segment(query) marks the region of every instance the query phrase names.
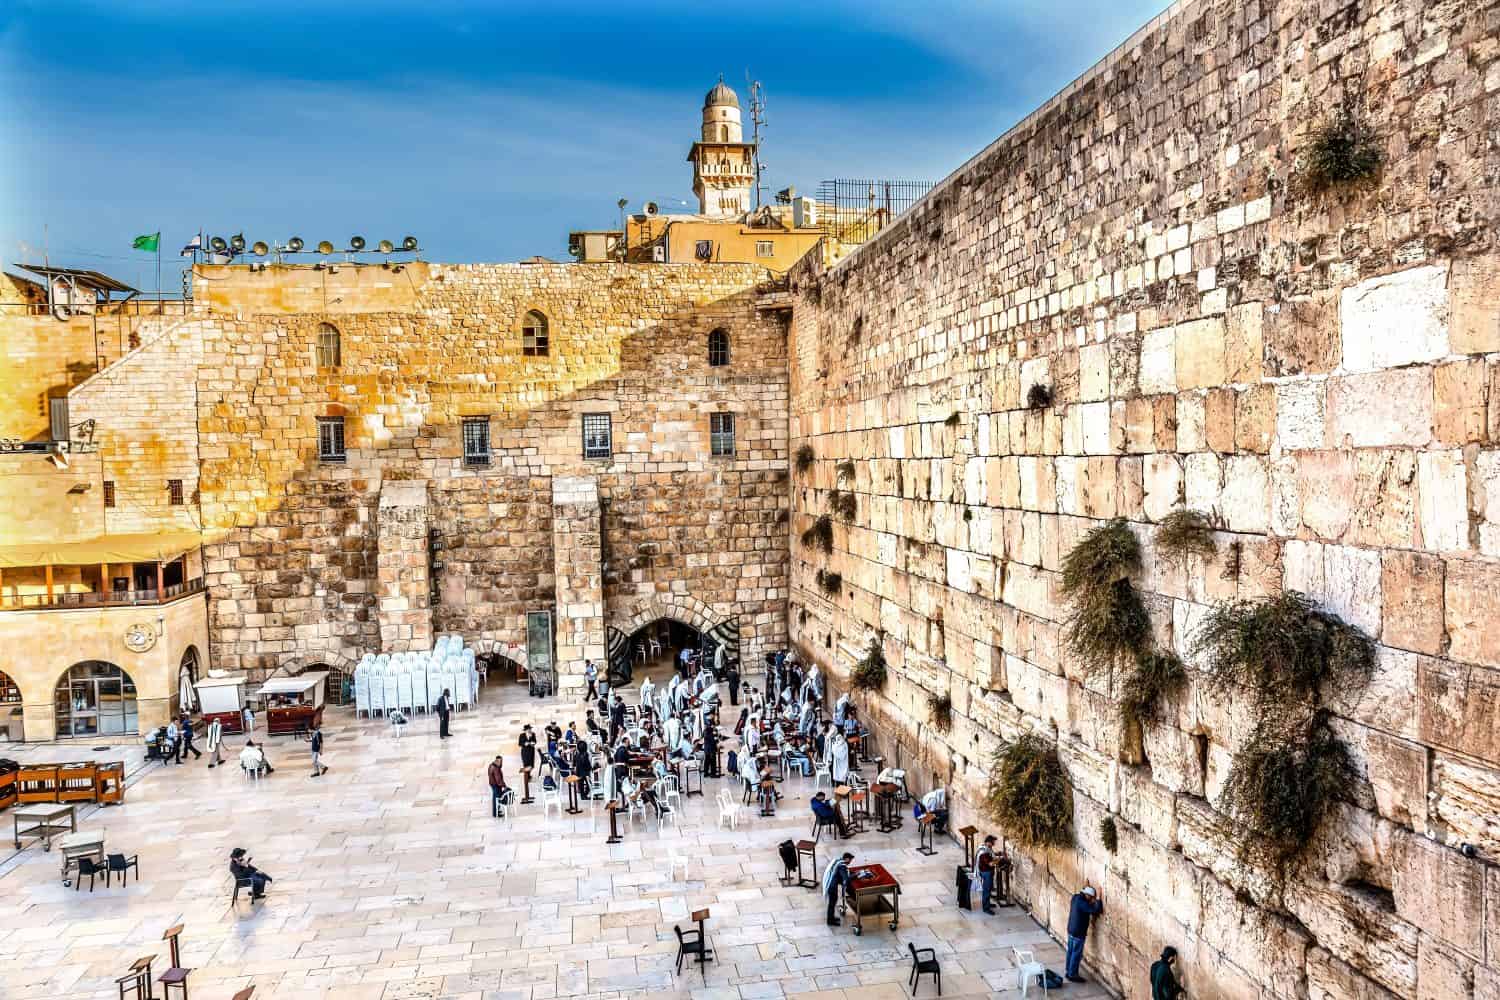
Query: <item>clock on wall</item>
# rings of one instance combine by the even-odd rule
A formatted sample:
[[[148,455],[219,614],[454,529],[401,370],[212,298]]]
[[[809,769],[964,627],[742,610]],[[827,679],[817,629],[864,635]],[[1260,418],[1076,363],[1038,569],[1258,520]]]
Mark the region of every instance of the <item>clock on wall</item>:
[[[152,626],[146,623],[136,623],[129,626],[124,633],[124,643],[129,650],[139,653],[148,651],[155,645],[157,637],[155,630]]]

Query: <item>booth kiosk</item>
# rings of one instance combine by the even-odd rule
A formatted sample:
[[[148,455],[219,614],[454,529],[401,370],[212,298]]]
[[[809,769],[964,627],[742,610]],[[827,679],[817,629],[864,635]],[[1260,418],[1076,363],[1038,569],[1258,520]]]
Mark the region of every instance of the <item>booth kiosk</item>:
[[[259,696],[264,706],[269,736],[288,735],[305,733],[321,724],[325,700],[327,672],[310,672],[294,676],[273,678],[265,682],[259,690]]]
[[[242,673],[210,672],[208,676],[195,683],[202,715],[205,722],[219,721],[223,732],[227,734],[238,734],[243,733],[246,675]]]

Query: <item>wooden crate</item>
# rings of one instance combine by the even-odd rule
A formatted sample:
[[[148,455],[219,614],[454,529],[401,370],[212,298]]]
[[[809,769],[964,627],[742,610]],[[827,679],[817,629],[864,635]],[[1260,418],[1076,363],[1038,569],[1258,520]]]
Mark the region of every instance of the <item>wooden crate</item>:
[[[57,770],[57,802],[92,802],[96,800],[96,766],[92,762],[61,764]]]
[[[18,791],[18,803],[33,803],[56,802],[58,793],[58,767],[54,765],[23,765],[17,773]]]
[[[103,804],[121,803],[124,799],[124,765],[122,761],[102,762],[96,768],[96,801]]]

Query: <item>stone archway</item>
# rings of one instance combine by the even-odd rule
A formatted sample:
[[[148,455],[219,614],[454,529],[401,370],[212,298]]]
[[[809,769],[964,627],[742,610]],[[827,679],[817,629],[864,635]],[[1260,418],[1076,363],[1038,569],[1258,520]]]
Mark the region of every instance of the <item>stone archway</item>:
[[[623,614],[611,622],[606,630],[608,661],[612,670],[618,667],[623,655],[627,669],[630,655],[625,642],[627,638],[653,622],[664,619],[676,621],[690,627],[724,647],[731,665],[737,665],[740,660],[738,615],[723,616],[717,613],[712,607],[691,595],[667,592],[648,595],[628,604]]]

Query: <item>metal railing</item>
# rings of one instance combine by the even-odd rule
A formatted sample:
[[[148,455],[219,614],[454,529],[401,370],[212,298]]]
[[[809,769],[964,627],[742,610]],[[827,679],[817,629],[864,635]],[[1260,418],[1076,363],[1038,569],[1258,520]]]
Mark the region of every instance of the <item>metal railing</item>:
[[[30,594],[0,595],[0,610],[60,610],[114,607],[146,606],[166,603],[204,591],[205,587],[203,579],[199,578],[167,587],[160,591],[155,589],[103,591],[72,593],[55,593],[49,598],[46,593]]]
[[[816,202],[819,225],[843,244],[861,244],[870,240],[884,227],[928,193],[934,186],[931,182],[900,180],[873,180],[833,179],[820,182]]]
[[[194,301],[177,298],[133,298],[126,300],[94,303],[84,302],[73,304],[61,302],[50,305],[45,302],[0,302],[0,311],[30,316],[49,316],[57,310],[75,317],[92,316],[99,317],[122,316],[183,316],[194,312]]]

